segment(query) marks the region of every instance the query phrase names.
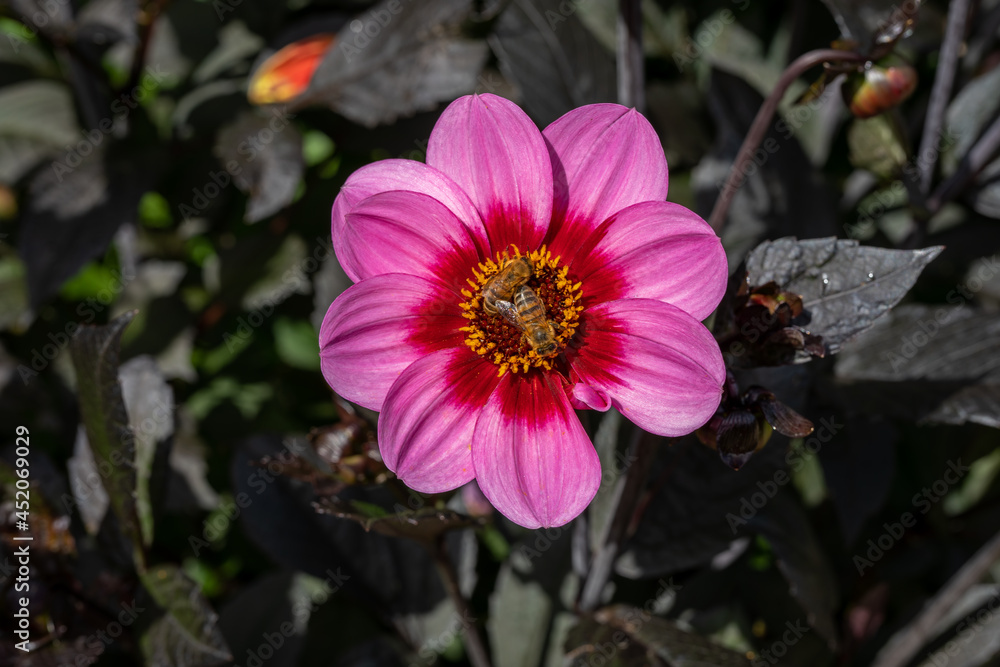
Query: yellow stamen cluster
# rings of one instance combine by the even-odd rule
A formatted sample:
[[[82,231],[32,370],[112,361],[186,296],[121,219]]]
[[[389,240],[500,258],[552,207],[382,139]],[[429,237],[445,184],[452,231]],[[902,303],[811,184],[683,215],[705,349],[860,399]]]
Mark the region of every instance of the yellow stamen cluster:
[[[468,278],[469,288],[461,291],[466,300],[460,304],[468,324],[461,329],[466,335],[465,343],[476,353],[489,359],[498,366],[498,374],[502,376],[509,370],[513,373],[526,373],[533,368],[551,369],[559,357],[544,358],[537,355],[523,338],[522,331],[499,315],[487,313],[483,308],[482,292],[487,283],[513,259],[525,256],[532,262],[534,272],[526,284],[533,289],[545,306],[546,316],[553,324],[559,351],[563,349],[577,330],[581,310],[581,283],[572,283],[566,266],[560,267],[560,257],[552,255],[544,246],[524,254],[512,244],[513,255],[509,251],[497,252],[496,259],[487,259],[471,269],[474,279]]]

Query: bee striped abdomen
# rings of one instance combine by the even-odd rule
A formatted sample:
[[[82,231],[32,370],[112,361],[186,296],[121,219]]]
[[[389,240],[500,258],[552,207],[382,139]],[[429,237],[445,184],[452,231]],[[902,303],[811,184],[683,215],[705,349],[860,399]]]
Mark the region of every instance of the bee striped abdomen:
[[[545,318],[545,309],[542,302],[531,288],[527,286],[522,286],[515,295],[514,304],[522,320],[529,322],[536,322]]]

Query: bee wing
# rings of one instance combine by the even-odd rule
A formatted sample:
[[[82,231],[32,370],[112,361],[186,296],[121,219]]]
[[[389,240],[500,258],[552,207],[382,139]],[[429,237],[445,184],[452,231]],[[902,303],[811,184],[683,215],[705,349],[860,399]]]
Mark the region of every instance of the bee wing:
[[[497,309],[507,322],[519,328],[523,329],[520,317],[518,315],[516,307],[511,302],[497,299],[495,303]]]

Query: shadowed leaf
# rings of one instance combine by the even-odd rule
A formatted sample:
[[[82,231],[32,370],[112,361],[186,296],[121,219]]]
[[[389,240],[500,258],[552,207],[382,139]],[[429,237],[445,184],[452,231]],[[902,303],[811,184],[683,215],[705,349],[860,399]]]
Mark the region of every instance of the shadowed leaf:
[[[315,71],[308,89],[293,102],[296,108],[316,104],[328,106],[352,121],[370,127],[391,122],[398,118],[434,108],[439,103],[473,91],[487,55],[486,42],[461,36],[460,25],[469,18],[472,7],[471,0],[424,0],[420,2],[402,2],[385,0],[354,19],[338,33],[335,41]]]
[[[623,667],[635,667],[650,665],[661,665],[665,667],[748,667],[751,663],[744,655],[718,645],[707,638],[682,628],[675,622],[651,615],[638,608],[622,605],[615,605],[597,611],[592,617],[584,618],[571,630],[564,646],[567,653],[565,664],[574,667],[592,666],[594,658],[602,658],[599,664]]]
[[[11,85],[0,90],[0,183],[14,183],[43,159],[65,152],[64,146],[77,140],[77,125],[69,92],[63,85],[50,81],[39,80]]]
[[[138,204],[153,175],[152,165],[145,159],[136,156],[112,155],[107,151],[96,149],[73,169],[54,163],[52,169],[43,169],[32,179],[29,190],[30,196],[22,222],[22,235],[18,252],[26,263],[31,304],[34,308],[51,296],[88,261],[103,253],[121,224],[135,220]]]
[[[775,442],[755,454],[737,473],[720,460],[718,453],[689,439],[662,448],[650,474],[653,495],[635,533],[626,545],[623,554],[616,563],[616,571],[624,576],[637,579],[661,576],[704,565],[718,554],[728,549],[733,542],[747,534],[745,517],[740,513],[750,514],[745,505],[756,512],[749,499],[759,489],[757,485],[777,478],[788,484],[790,477],[784,472],[786,452]]]
[[[770,499],[765,510],[758,513],[750,520],[750,527],[768,540],[775,552],[778,568],[788,583],[790,592],[807,613],[807,621],[824,639],[833,650],[838,644],[838,631],[833,615],[838,606],[839,589],[832,570],[803,510],[790,493],[779,491],[776,496]]]
[[[451,510],[439,510],[428,508],[412,511],[405,511],[392,514],[372,515],[378,512],[365,512],[366,507],[355,504],[343,503],[331,498],[317,502],[317,510],[323,513],[357,522],[367,531],[371,531],[391,537],[403,537],[423,542],[432,542],[448,531],[484,524],[483,520],[463,515]]]
[[[529,533],[521,543],[513,546],[510,557],[502,565],[490,601],[490,616],[487,622],[487,630],[492,641],[494,662],[497,667],[514,667],[541,663],[550,627],[559,611],[559,590],[570,571],[570,556],[571,530],[565,526],[544,532]]]
[[[312,505],[315,495],[310,485],[285,478],[286,471],[293,470],[296,463],[295,451],[308,445],[291,441],[283,449],[278,439],[259,437],[248,441],[234,453],[232,464],[233,488],[235,493],[243,493],[249,500],[241,511],[240,520],[248,537],[265,553],[283,566],[325,578],[329,570],[341,567],[349,576],[344,587],[399,616],[427,612],[445,597],[428,551],[414,542],[392,538],[373,532],[367,532],[357,522],[316,513]],[[340,495],[347,502],[354,500],[382,504],[388,495],[384,489],[349,489]],[[273,460],[266,468],[260,468],[251,462],[266,456]]]
[[[940,384],[945,394],[936,400],[932,410],[924,412],[911,405],[910,415],[929,421],[957,424],[972,422],[1000,428],[1000,318],[967,307],[912,305],[899,307],[851,344],[837,361],[836,376],[845,381],[905,382],[920,381],[926,385]],[[923,390],[931,399],[930,386]]]
[[[220,131],[215,146],[215,153],[223,165],[231,166],[234,162],[238,167],[229,172],[233,174],[233,183],[250,198],[244,218],[251,223],[259,221],[275,213],[291,202],[301,181],[304,169],[302,154],[302,136],[291,122],[288,113],[276,111],[266,116],[251,112],[246,113]]]
[[[613,58],[573,13],[566,14],[558,0],[513,0],[504,11],[489,42],[498,59],[501,72],[516,85],[525,109],[540,126],[544,127],[571,109],[587,104],[616,101],[616,73]]]

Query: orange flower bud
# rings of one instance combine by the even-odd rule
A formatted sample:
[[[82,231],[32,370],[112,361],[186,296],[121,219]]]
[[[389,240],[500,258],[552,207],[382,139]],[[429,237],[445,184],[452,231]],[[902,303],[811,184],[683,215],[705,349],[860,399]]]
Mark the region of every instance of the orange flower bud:
[[[249,83],[247,96],[251,104],[260,105],[287,102],[293,99],[306,90],[316,69],[336,38],[335,34],[319,34],[297,41],[282,48],[265,60],[252,76]]]

